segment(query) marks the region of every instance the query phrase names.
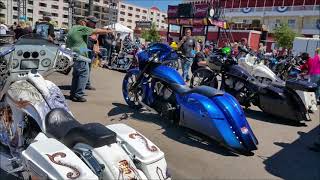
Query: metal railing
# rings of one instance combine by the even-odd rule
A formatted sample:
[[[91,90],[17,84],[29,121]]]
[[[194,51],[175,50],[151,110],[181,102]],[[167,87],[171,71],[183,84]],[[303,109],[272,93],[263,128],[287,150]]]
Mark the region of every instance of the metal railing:
[[[320,9],[320,5],[307,5],[305,6],[286,6],[289,8],[285,11],[287,12],[294,11],[319,11]],[[252,7],[251,12],[256,12],[277,11],[278,6],[273,6],[275,7],[259,7],[253,8]],[[224,11],[226,13],[243,12],[243,9],[245,8],[225,8]]]

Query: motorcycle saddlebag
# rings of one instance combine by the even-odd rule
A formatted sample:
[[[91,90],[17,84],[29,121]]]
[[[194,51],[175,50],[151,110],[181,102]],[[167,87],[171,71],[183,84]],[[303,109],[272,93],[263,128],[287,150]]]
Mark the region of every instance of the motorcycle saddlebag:
[[[160,149],[149,140],[141,134],[134,129],[124,124],[113,124],[111,125],[105,126],[113,131],[117,133],[117,138],[121,143],[123,148],[135,156],[135,160],[140,162],[136,164],[137,168],[143,171],[148,179],[151,179],[151,177],[164,177],[165,180],[167,176],[167,166],[164,154]]]
[[[317,85],[314,83],[303,80],[287,80],[286,83],[286,87],[290,88],[294,90],[298,90],[303,91],[312,92],[316,91]]]

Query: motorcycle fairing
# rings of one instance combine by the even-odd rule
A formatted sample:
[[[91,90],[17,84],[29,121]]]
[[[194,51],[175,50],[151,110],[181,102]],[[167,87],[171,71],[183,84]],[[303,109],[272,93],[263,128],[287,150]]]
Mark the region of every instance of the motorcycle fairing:
[[[47,136],[40,132],[35,139],[35,141],[25,150],[22,153],[23,158],[26,160],[29,170],[33,173],[38,176],[46,177],[46,175],[48,179],[87,179],[93,180],[98,178],[79,157],[64,145],[58,141],[52,138],[48,138]]]
[[[244,68],[238,65],[233,65],[229,67],[228,68],[227,74],[229,75],[233,75],[232,76],[240,78],[244,80],[255,78],[249,74]]]
[[[185,83],[183,79],[179,73],[178,71],[174,70],[174,69],[167,66],[159,65],[157,67],[153,68],[151,72],[152,76],[156,78],[161,80],[170,84],[174,84],[185,85]]]
[[[45,125],[43,120],[50,111],[51,109],[58,108],[62,108],[72,114],[66,105],[64,96],[58,87],[53,83],[44,79],[39,73],[35,74],[29,73],[26,80],[17,81],[10,85],[9,89],[8,89],[6,97],[6,101],[12,101],[8,104],[13,104],[16,106],[11,108],[13,109],[18,107],[22,109],[25,113],[32,117],[36,120],[39,126],[43,132],[47,132],[46,131]]]
[[[192,129],[202,133],[209,137],[214,139],[226,146],[232,148],[230,149],[249,151],[258,149],[255,145],[257,141],[253,134],[251,129],[248,124],[246,120],[243,112],[239,104],[238,104],[232,100],[231,96],[225,94],[221,96],[216,96],[211,98],[198,94],[193,93],[185,96],[181,97],[177,95],[177,100],[180,105],[180,123],[181,125]],[[241,133],[241,128],[246,129],[246,134]]]

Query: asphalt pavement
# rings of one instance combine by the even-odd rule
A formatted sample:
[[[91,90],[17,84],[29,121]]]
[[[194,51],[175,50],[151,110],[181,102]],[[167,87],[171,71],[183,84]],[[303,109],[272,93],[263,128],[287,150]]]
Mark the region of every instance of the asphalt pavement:
[[[258,149],[253,156],[236,155],[210,141],[199,140],[196,134],[188,129],[173,127],[168,123],[163,121],[158,115],[147,111],[140,112],[130,109],[124,101],[121,90],[122,80],[125,74],[120,72],[95,67],[92,71],[92,84],[98,90],[94,91],[86,91],[88,102],[82,103],[77,103],[67,100],[69,106],[74,115],[81,123],[98,122],[104,124],[124,123],[129,125],[137,130],[156,144],[164,153],[174,179],[295,179],[299,180],[304,179],[320,179],[320,154],[309,150],[308,148],[313,142],[320,130],[319,125],[319,110],[312,115],[312,121],[299,125],[291,124],[282,119],[272,117],[262,112],[254,107],[250,110],[246,111],[247,118],[255,134],[259,141]],[[68,98],[71,81],[71,74],[67,76],[55,73],[48,77],[62,89],[67,98]]]

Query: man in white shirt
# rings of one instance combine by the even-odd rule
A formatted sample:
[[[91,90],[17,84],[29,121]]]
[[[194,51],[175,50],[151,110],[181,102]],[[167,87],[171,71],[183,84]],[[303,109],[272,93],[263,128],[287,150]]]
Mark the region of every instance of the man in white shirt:
[[[3,20],[0,19],[0,35],[6,35],[7,33],[7,31],[9,31],[8,27],[4,24]]]

